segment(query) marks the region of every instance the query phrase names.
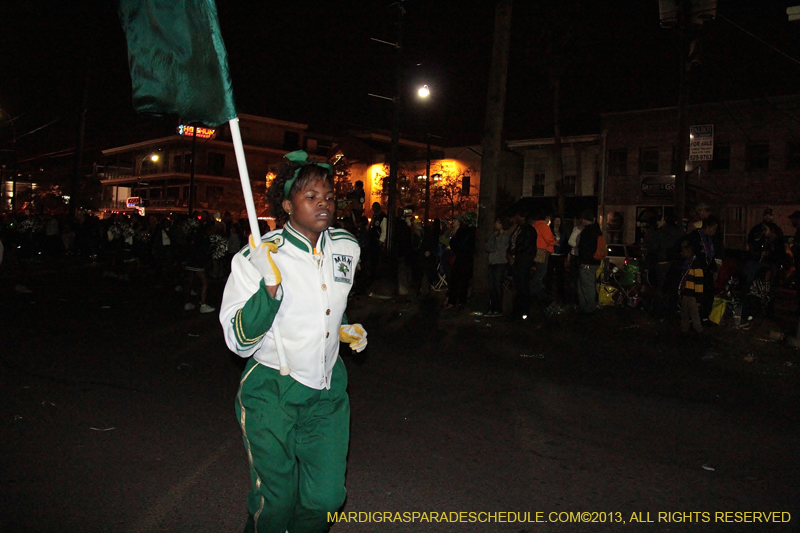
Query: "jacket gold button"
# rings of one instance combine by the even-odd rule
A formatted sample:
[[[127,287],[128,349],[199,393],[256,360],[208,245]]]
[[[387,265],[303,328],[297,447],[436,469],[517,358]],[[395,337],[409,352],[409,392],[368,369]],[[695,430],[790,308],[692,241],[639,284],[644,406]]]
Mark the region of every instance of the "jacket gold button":
[[[326,284],[323,284],[321,288],[322,288],[323,291],[326,291],[327,289],[327,288]]]
[[[326,311],[326,315],[330,315],[331,312],[330,309],[327,309]]]

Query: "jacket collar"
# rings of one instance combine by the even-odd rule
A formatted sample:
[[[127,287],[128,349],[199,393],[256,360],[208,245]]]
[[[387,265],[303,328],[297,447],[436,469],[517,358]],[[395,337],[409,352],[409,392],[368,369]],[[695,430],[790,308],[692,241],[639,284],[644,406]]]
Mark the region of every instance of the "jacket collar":
[[[299,249],[313,255],[314,245],[310,240],[292,227],[290,222],[287,221],[284,226],[282,234],[286,241],[290,243]],[[321,253],[324,249],[328,231],[326,228],[320,235],[318,243],[320,248],[319,252]]]

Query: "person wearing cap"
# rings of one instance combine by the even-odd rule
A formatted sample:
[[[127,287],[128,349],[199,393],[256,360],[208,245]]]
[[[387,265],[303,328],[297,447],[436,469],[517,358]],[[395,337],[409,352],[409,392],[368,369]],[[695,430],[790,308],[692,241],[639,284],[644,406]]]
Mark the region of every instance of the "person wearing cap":
[[[686,230],[688,234],[694,231],[699,230],[702,228],[704,220],[711,214],[708,204],[702,202],[697,204],[695,208],[695,212]]]
[[[756,256],[760,255],[766,242],[766,235],[769,229],[774,235],[778,236],[782,243],[783,240],[783,233],[779,226],[773,222],[773,210],[768,207],[763,212],[762,217],[762,221],[754,226],[750,231],[748,235],[748,245],[750,249]]]
[[[778,273],[778,269],[783,260],[785,254],[783,233],[779,226],[773,222],[773,211],[770,207],[763,210],[762,221],[751,229],[748,235],[748,247],[753,256],[746,267],[747,281],[749,286],[756,278],[763,274],[766,282],[770,282],[772,277]]]

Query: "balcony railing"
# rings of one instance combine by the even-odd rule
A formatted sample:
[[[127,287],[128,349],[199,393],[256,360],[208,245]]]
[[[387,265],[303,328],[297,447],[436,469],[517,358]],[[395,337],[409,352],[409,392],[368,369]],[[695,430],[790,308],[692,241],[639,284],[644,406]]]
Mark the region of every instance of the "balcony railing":
[[[187,208],[187,200],[172,198],[160,198],[158,199],[143,199],[143,207],[148,208],[162,209]],[[107,200],[101,204],[101,209],[122,210],[132,210],[133,208],[128,207],[126,200]]]

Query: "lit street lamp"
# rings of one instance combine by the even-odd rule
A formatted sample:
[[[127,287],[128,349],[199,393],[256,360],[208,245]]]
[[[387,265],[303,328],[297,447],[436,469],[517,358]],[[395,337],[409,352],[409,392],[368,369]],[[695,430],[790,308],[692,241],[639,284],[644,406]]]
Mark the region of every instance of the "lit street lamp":
[[[425,203],[424,218],[425,224],[427,224],[430,216],[430,184],[431,178],[430,174],[431,156],[431,137],[441,138],[430,133],[430,112],[428,112],[427,123],[427,147],[426,156],[425,189]],[[418,91],[418,96],[423,99],[427,99],[430,95],[430,91],[427,85],[423,85]]]
[[[139,175],[137,179],[137,189],[136,194],[139,199],[139,203],[141,204],[140,185],[141,187],[141,176],[143,172],[144,162],[149,160],[155,164],[159,159],[159,155],[154,153],[146,156],[142,158],[142,163],[140,166]]]

